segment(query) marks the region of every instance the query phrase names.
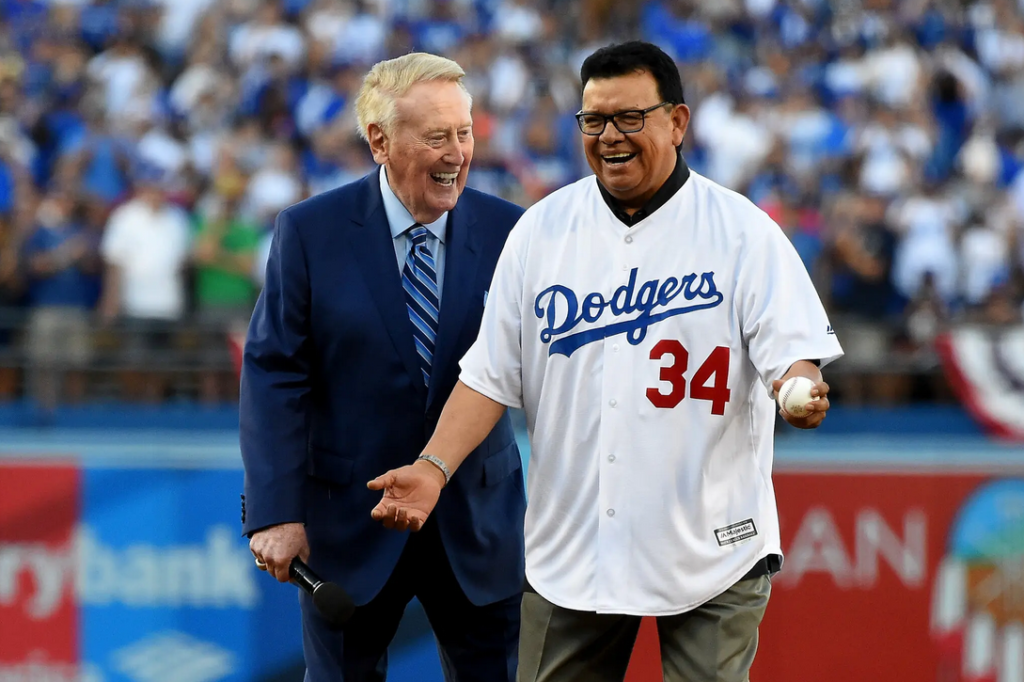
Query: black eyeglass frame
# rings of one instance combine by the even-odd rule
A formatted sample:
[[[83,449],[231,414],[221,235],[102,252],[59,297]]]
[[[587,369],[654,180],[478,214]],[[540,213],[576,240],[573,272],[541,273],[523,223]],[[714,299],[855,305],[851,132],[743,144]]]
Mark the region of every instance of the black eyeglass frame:
[[[633,109],[620,111],[610,115],[606,115],[595,112],[586,112],[581,110],[574,115],[581,133],[591,136],[599,136],[605,132],[609,120],[620,133],[627,134],[636,133],[642,131],[646,123],[646,115],[658,109],[667,105],[675,106],[675,103],[668,101],[663,101],[645,109]],[[636,114],[640,116],[640,127],[635,129],[623,130],[616,118],[626,114]],[[587,132],[584,128],[584,116],[597,116],[603,118],[603,124],[600,130],[596,132]]]

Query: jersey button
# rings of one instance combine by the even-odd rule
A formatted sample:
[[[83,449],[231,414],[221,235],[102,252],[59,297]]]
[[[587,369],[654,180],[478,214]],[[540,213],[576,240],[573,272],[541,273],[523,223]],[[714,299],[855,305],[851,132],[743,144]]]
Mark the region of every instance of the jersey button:
[[[628,244],[632,243],[633,239],[631,236],[626,236],[625,238],[625,242]]]
[[[612,349],[614,352],[618,352],[619,350],[619,345],[617,344],[613,344]]]
[[[615,513],[615,510],[613,509],[608,509],[606,513],[608,517],[614,517]]]
[[[616,459],[616,457],[613,453],[608,456],[608,460],[610,463],[614,463]]]
[[[609,401],[609,405],[614,408],[617,404],[617,402],[614,398]]]

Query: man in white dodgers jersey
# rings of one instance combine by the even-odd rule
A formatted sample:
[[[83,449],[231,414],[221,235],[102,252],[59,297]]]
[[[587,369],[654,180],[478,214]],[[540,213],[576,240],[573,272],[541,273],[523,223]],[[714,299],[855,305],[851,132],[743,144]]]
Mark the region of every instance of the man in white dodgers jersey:
[[[368,483],[385,494],[371,514],[390,528],[419,530],[449,477],[508,405],[525,410],[531,444],[525,533],[527,589],[522,602],[519,681],[623,680],[642,615],[657,617],[665,680],[747,680],[770,591],[770,575],[782,565],[778,521],[771,476],[776,391],[792,375],[812,378],[817,397],[804,418],[782,414],[793,427],[817,428],[828,410],[828,389],[818,368],[843,354],[806,271],[782,230],[748,200],[689,170],[679,151],[690,117],[678,71],[670,57],[650,43],[634,42],[599,49],[582,65],[583,109],[577,116],[592,176],[557,191],[528,210],[515,227],[498,262],[477,341],[462,360],[460,381],[444,409],[438,428],[417,461]]]

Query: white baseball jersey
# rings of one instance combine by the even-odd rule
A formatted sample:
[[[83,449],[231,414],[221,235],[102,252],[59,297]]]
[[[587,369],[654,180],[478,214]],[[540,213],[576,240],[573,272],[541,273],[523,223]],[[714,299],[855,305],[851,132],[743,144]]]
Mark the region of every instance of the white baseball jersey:
[[[630,228],[614,217],[592,176],[559,190],[529,209],[513,230],[497,265],[478,339],[462,361],[461,381],[499,403],[525,409],[531,445],[527,484],[526,569],[528,580],[540,595],[564,608],[604,613],[659,615],[682,613],[725,591],[768,553],[782,554],[771,474],[775,407],[771,386],[798,359],[828,362],[843,354],[803,264],[782,230],[750,201],[693,172],[667,203]]]

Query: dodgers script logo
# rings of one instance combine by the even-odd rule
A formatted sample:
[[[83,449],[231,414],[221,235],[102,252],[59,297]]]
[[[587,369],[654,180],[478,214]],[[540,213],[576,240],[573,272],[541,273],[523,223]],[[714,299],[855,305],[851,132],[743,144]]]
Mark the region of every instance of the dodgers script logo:
[[[599,292],[592,292],[583,297],[581,305],[575,292],[568,287],[556,284],[540,292],[535,301],[535,311],[537,318],[546,319],[547,325],[540,333],[540,341],[550,343],[549,354],[562,354],[567,357],[584,345],[625,332],[630,345],[638,345],[645,338],[649,327],[671,317],[718,306],[725,298],[715,285],[713,272],[702,273],[699,278],[695,272],[680,278],[670,277],[662,281],[656,279],[644,282],[636,289],[638,268],[632,268],[628,283],[616,289],[609,301]],[[615,318],[640,311],[635,318],[572,334],[568,334],[582,322],[598,322],[606,313]],[[681,294],[686,301],[701,300],[699,302],[654,313],[657,309],[666,307]],[[552,342],[554,336],[567,334]]]

